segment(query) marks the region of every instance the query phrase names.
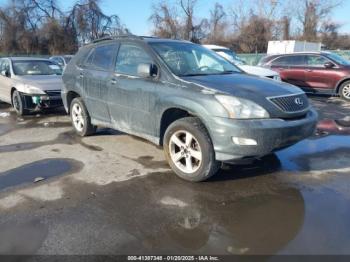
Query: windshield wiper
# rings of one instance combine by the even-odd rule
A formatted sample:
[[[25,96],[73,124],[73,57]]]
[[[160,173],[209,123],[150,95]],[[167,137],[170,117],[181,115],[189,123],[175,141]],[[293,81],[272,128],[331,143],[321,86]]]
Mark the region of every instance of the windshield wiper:
[[[186,74],[180,75],[181,77],[194,76],[206,76],[211,74],[201,74],[197,73],[195,74]]]
[[[237,71],[231,70],[227,70],[220,73],[221,74],[228,74],[237,73]]]

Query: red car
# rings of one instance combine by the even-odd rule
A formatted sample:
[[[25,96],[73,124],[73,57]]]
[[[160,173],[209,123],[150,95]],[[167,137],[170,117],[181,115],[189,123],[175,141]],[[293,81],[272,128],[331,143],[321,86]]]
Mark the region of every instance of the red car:
[[[289,83],[297,86],[301,88],[306,92],[333,94],[339,94],[344,99],[350,101],[350,61],[336,54],[329,52],[309,52],[307,53],[298,53],[288,54],[272,55],[264,57],[259,63],[260,66],[266,67],[279,72],[282,80]]]

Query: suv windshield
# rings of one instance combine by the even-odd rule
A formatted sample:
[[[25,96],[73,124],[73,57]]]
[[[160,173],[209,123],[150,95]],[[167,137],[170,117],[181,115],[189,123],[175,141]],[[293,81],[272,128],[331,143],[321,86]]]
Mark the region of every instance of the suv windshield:
[[[241,72],[238,68],[218,55],[214,52],[207,49],[199,45],[188,43],[166,42],[159,43],[149,43],[164,61],[175,75],[180,76],[192,76],[226,74]]]
[[[21,60],[17,61],[13,61],[13,70],[15,75],[62,75],[62,71],[61,67],[54,63],[50,61],[42,60]]]
[[[334,53],[327,53],[326,56],[327,57],[333,60],[337,63],[341,65],[350,65],[350,61],[348,60],[347,60],[341,56]]]

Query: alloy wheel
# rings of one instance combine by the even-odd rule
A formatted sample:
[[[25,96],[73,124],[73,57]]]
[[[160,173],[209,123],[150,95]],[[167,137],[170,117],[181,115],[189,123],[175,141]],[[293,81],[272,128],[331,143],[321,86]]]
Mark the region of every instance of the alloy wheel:
[[[350,99],[350,84],[348,84],[344,86],[342,90],[342,92],[343,96],[347,99]]]
[[[181,130],[176,132],[171,136],[169,144],[169,150],[171,159],[177,168],[183,172],[188,174],[192,174],[196,172],[200,168],[202,161],[202,152],[199,144],[196,138],[188,131]]]
[[[72,111],[72,119],[74,126],[78,132],[82,132],[84,128],[85,124],[85,121],[82,113],[82,109],[80,105],[77,103],[76,102],[73,106]]]

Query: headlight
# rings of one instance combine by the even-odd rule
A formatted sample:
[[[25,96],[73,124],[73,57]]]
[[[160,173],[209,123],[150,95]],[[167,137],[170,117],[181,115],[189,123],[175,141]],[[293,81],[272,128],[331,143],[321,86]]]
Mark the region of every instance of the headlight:
[[[25,84],[24,87],[24,92],[28,94],[44,94],[46,93],[41,90],[41,89],[34,86],[29,85]]]
[[[240,98],[233,97],[231,96],[217,95],[216,98],[228,112],[230,118],[237,119],[252,119],[269,118],[269,115],[267,111],[263,108],[255,103],[251,101]]]

